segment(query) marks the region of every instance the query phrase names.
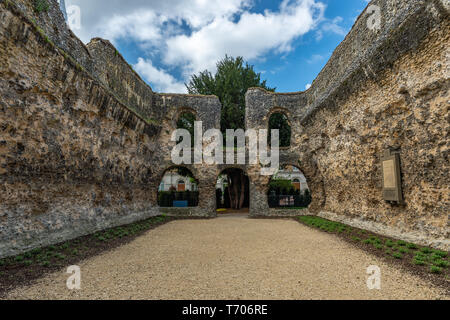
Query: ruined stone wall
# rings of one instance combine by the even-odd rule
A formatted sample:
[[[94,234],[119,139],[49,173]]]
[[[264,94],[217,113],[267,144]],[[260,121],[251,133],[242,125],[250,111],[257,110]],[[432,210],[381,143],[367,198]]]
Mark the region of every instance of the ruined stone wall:
[[[449,248],[449,143],[449,85],[450,31],[448,15],[448,2],[442,1],[371,1],[382,8],[382,29],[377,31],[368,30],[366,22],[367,14],[363,13],[344,42],[338,47],[329,62],[308,91],[290,94],[273,94],[260,89],[251,89],[247,95],[247,127],[265,127],[271,110],[286,110],[285,114],[294,122],[293,143],[287,155],[298,157],[296,163],[306,176],[313,195],[313,202],[309,211],[334,220],[341,221],[388,235],[423,244],[429,244],[443,248]],[[381,158],[385,149],[393,149],[400,152],[405,205],[390,205],[382,199],[382,181]],[[266,184],[258,183],[252,196],[259,204],[251,209],[253,215],[269,212],[264,198],[267,191]],[[282,157],[281,163],[292,161]]]
[[[130,108],[131,108],[150,122],[158,123],[161,117],[161,113],[154,106],[154,94],[151,89],[128,64],[117,50],[109,41],[98,38],[94,38],[86,45],[94,61],[93,65],[94,69],[93,74],[104,84],[121,100]]]
[[[5,0],[0,2],[2,2],[12,10],[19,11],[21,15],[25,16],[29,22],[38,27],[39,31],[53,43],[62,50],[69,56],[74,59],[77,63],[93,75],[94,69],[94,61],[88,49],[83,43],[67,26],[63,15],[59,7],[57,0],[47,0],[49,4],[48,11],[36,12],[35,7],[35,1],[31,0]]]
[[[93,39],[86,45],[79,39],[74,34],[68,27],[60,10],[57,0],[47,0],[49,4],[49,10],[37,13],[35,9],[34,1],[28,0],[11,0],[10,3],[17,7],[21,14],[27,17],[31,23],[35,25],[43,35],[81,68],[85,69],[91,76],[102,83],[110,92],[113,95],[131,110],[137,113],[149,122],[157,123],[161,117],[161,113],[154,106],[153,98],[154,94],[150,86],[143,81],[117,50],[109,41],[98,38]]]
[[[219,126],[221,105],[216,97],[180,95],[156,95],[134,74],[126,63],[112,70],[113,74],[125,78],[123,84],[130,87],[125,91],[121,85],[107,84],[85,67],[59,47],[35,22],[31,21],[25,10],[11,2],[0,1],[0,232],[0,257],[14,254],[36,247],[48,245],[106,228],[133,222],[162,213],[156,202],[157,187],[163,171],[171,167],[166,158],[169,140],[166,132],[173,129],[180,110],[193,110],[200,119],[204,120],[205,129]],[[209,198],[194,212],[183,211],[180,215],[211,215],[215,211]],[[143,113],[129,105],[133,96],[140,96],[135,100],[157,117],[159,121],[148,120]],[[215,175],[215,168],[199,167],[192,169],[201,180]],[[103,42],[96,47],[91,43],[93,52],[106,47],[106,57],[114,48]],[[200,183],[206,194],[210,189],[209,185]],[[86,64],[99,67],[95,59]],[[117,89],[118,95],[110,89]]]
[[[314,200],[307,212],[268,209],[267,190],[270,177],[262,176],[258,166],[206,165],[187,165],[199,182],[200,203],[198,208],[170,209],[157,207],[157,189],[164,172],[174,166],[169,156],[175,143],[170,139],[180,114],[188,110],[203,122],[203,130],[220,127],[220,101],[212,96],[171,95],[154,93],[138,76],[109,42],[96,38],[86,46],[68,29],[54,0],[48,12],[35,14],[30,0],[0,1],[0,257],[163,213],[177,215],[215,217],[215,182],[221,171],[229,167],[240,167],[248,173],[250,181],[250,209],[253,216],[293,215],[312,213],[411,241],[449,249],[448,129],[449,125],[449,36],[448,1],[440,0],[425,1],[375,0],[382,10],[382,29],[367,30],[367,16],[364,12],[308,91],[288,94],[273,94],[260,89],[250,89],[246,96],[247,128],[266,129],[272,112],[285,112],[293,128],[291,148],[281,151],[281,164],[297,165],[307,177]],[[382,200],[380,157],[387,147],[400,151],[405,206],[393,206]]]
[[[159,151],[155,156],[155,165],[154,169],[156,174],[151,187],[156,198],[158,187],[166,171],[174,166],[171,159],[171,152],[177,142],[171,141],[172,134],[177,128],[177,123],[182,112],[189,112],[195,115],[196,121],[202,121],[202,128],[203,132],[215,128],[220,128],[220,119],[221,105],[219,99],[215,96],[182,95],[180,94],[158,94],[155,98],[155,104],[158,110],[161,110],[163,116],[160,121],[162,129],[157,142],[159,146]],[[192,161],[191,165],[184,165],[182,166],[190,170],[198,181],[199,195],[200,193],[199,206],[196,208],[160,208],[160,211],[170,215],[195,216],[207,216],[211,217],[216,216],[215,205],[216,207],[215,192],[216,182],[219,174],[217,166],[202,164],[196,164]],[[193,160],[193,150],[192,152],[192,159]]]

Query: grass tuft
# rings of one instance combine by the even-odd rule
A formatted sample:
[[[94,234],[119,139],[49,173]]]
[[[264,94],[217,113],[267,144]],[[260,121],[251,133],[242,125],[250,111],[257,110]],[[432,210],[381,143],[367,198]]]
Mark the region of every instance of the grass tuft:
[[[356,229],[340,223],[331,221],[315,216],[304,216],[296,218],[301,222],[307,225],[325,232],[343,235],[348,241],[366,244],[366,249],[373,251],[374,248],[384,256],[389,257],[408,262],[409,267],[422,272],[431,272],[437,274],[442,273],[444,277],[448,277],[450,262],[448,256],[448,252],[427,247],[419,247],[418,245],[402,240],[394,240],[386,238],[364,230]]]
[[[48,12],[50,5],[48,1],[46,0],[35,0],[34,3],[34,8],[35,12],[39,14],[43,12]]]
[[[397,252],[393,254],[393,257],[400,260],[403,259],[403,255],[401,253]]]
[[[442,272],[442,268],[441,268],[437,266],[431,266],[430,268],[430,272],[436,274],[440,274]]]

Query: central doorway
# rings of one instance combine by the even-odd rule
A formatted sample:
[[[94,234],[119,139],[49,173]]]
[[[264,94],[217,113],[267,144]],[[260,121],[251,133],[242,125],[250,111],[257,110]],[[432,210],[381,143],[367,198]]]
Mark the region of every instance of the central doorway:
[[[216,205],[218,214],[237,213],[249,213],[250,198],[250,194],[249,190],[250,186],[249,179],[245,172],[241,169],[237,168],[229,168],[222,171],[218,177],[216,185]]]

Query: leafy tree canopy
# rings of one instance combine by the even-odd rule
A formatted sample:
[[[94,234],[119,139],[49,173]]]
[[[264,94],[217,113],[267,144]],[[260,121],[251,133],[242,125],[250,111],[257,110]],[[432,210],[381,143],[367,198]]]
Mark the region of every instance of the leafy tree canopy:
[[[217,70],[214,76],[210,71],[206,70],[198,74],[191,77],[190,81],[186,86],[190,94],[214,95],[218,96],[222,105],[221,120],[221,130],[224,134],[227,129],[245,129],[245,95],[248,89],[252,87],[260,87],[266,90],[274,92],[276,88],[267,87],[266,80],[262,81],[260,73],[256,73],[253,66],[244,61],[243,57],[232,58],[227,55],[217,63]]]

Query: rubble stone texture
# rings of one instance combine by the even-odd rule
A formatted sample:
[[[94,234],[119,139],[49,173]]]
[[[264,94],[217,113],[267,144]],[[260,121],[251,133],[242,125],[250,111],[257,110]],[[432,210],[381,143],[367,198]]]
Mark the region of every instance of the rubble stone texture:
[[[215,217],[215,184],[219,173],[229,166],[187,165],[199,182],[200,207],[183,209],[165,209],[157,207],[157,189],[164,172],[173,166],[170,156],[174,143],[170,139],[180,113],[190,110],[202,121],[204,130],[220,127],[220,103],[217,97],[155,93],[133,70],[107,40],[94,39],[86,46],[69,30],[55,0],[48,0],[51,5],[48,12],[35,13],[31,0],[2,0],[0,7],[0,257],[6,256],[163,213],[174,215]],[[267,200],[268,177],[261,175],[259,166],[233,166],[243,168],[250,177],[250,215],[257,216],[315,214],[413,242],[449,250],[449,107],[450,41],[449,4],[447,0],[374,0],[369,4],[379,6],[382,14],[381,29],[368,29],[369,12],[363,12],[348,35],[335,51],[330,60],[307,91],[287,94],[270,93],[258,88],[250,89],[246,96],[246,128],[267,129],[270,114],[279,110],[286,114],[293,129],[291,148],[281,151],[281,164],[297,165],[307,178],[314,199],[308,211],[268,209]],[[392,205],[382,200],[381,156],[386,148],[400,152],[404,205]]]

